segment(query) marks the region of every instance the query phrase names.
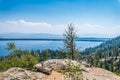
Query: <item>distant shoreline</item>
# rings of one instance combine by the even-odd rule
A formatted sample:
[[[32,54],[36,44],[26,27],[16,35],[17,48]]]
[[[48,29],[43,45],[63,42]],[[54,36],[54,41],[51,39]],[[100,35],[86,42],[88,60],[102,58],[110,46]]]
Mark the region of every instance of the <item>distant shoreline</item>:
[[[32,38],[34,39],[30,38],[0,38],[0,41],[4,41],[3,40],[7,41],[12,40],[12,41],[17,40],[34,40],[47,41],[63,41],[65,39],[55,39],[41,38]],[[97,42],[104,42],[110,39],[111,38],[78,38],[74,41],[84,41]]]

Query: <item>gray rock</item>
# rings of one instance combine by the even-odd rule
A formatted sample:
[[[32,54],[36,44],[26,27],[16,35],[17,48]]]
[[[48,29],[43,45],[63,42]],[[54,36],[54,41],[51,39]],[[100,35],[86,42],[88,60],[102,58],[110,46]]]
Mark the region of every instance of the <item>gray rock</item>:
[[[1,80],[36,80],[37,79],[42,80],[42,79],[45,75],[46,74],[35,72],[29,71],[21,68],[13,67],[15,68],[11,68],[6,71],[2,73],[1,72],[0,79]]]
[[[50,78],[52,77],[49,76],[52,76],[54,78],[53,76],[55,76],[56,72],[55,74],[53,74],[54,70],[51,75],[46,75],[45,73],[44,75],[43,68],[44,70],[44,71],[48,72],[52,69],[56,70],[63,69],[67,69],[68,65],[69,61],[70,62],[74,65],[79,66],[80,64],[80,67],[82,70],[84,80],[88,79],[91,80],[95,79],[98,80],[120,80],[120,76],[117,75],[111,72],[100,68],[91,67],[87,67],[85,66],[89,66],[86,62],[80,63],[76,61],[72,60],[64,59],[50,59],[52,60],[47,60],[41,63],[35,65],[34,67],[35,69],[39,69],[40,67],[41,71],[39,72],[35,72],[27,70],[20,68],[16,68],[18,67],[11,68],[4,72],[1,72],[0,75],[0,80],[55,80]],[[68,79],[63,79],[62,80],[69,80],[71,79],[66,78]],[[60,77],[60,79],[55,79],[56,80],[60,80],[62,79]],[[61,74],[61,76],[65,76],[63,75]]]
[[[36,64],[34,68],[36,68],[33,70],[38,70],[42,68],[44,69],[45,68],[50,68],[56,70],[63,70],[68,68],[68,63],[70,62],[74,65],[76,66],[81,64],[80,63],[74,60],[64,59],[49,59],[51,60],[47,60],[41,63],[37,64]]]

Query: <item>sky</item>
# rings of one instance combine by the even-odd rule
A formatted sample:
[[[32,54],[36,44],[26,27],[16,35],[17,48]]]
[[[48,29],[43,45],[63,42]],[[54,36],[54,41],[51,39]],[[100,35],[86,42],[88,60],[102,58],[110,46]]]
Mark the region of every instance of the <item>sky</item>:
[[[68,26],[68,24],[73,23],[77,31],[77,34],[81,37],[115,37],[120,35],[120,0],[0,0],[0,34],[5,33],[31,33],[39,33],[58,34],[63,34],[67,28]]]

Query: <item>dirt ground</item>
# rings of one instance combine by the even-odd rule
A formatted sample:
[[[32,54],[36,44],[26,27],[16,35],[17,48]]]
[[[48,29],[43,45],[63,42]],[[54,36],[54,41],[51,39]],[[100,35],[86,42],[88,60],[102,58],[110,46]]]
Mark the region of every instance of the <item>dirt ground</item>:
[[[83,74],[84,80],[88,80],[86,79],[90,80],[94,80],[92,79],[99,80],[120,80],[120,76],[117,75],[109,71],[99,68],[91,68],[89,72],[83,72]],[[52,71],[51,75],[47,75],[43,80],[64,80],[66,79],[63,79],[63,75],[60,73],[56,71]]]

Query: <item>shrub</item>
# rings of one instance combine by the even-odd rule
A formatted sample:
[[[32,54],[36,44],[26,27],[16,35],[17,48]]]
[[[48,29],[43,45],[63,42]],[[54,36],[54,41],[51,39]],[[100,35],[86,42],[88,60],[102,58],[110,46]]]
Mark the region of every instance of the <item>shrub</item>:
[[[80,65],[74,65],[70,60],[68,63],[68,68],[66,70],[62,70],[62,74],[63,73],[65,78],[70,78],[72,80],[83,80],[83,77],[82,72],[80,68]]]

